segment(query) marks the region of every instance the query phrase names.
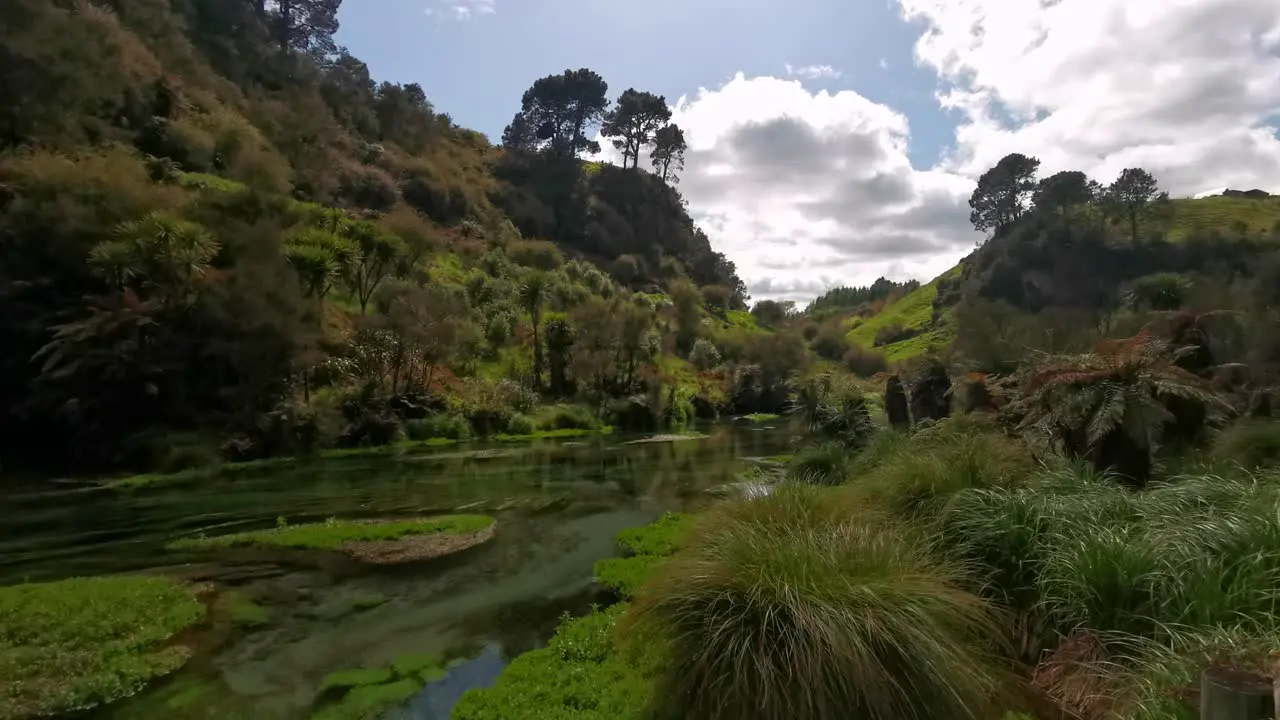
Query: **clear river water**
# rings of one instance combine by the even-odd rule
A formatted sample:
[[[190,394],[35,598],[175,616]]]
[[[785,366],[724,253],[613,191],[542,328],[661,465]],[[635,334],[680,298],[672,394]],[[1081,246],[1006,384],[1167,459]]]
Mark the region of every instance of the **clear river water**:
[[[461,663],[403,707],[388,714],[389,720],[444,720],[464,690],[491,684],[510,658],[545,643],[564,613],[581,614],[603,597],[591,579],[594,562],[616,554],[615,533],[656,519],[667,510],[692,510],[714,499],[710,488],[735,481],[754,459],[787,452],[786,428],[724,422],[700,428],[708,437],[670,442],[635,442],[645,436],[614,436],[508,445],[466,444],[415,455],[341,459],[127,493],[74,487],[0,496],[0,584],[132,571],[161,572],[196,581],[213,581],[260,600],[271,620],[262,630],[207,632],[195,657],[183,670],[137,696],[89,714],[93,719],[132,720],[156,718],[300,720],[310,717],[320,680],[334,670],[383,665],[407,653],[425,653]],[[497,538],[460,556],[420,568],[350,571],[261,562],[237,564],[163,550],[169,540],[200,532],[212,534],[270,527],[283,515],[290,524],[339,518],[425,515],[474,511],[498,518]]]

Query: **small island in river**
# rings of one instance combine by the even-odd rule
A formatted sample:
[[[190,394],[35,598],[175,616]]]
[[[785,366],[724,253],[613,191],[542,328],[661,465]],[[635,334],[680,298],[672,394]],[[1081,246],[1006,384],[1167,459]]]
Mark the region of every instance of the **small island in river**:
[[[215,550],[237,548],[272,548],[335,551],[365,563],[381,565],[429,560],[465,550],[491,540],[495,533],[495,522],[492,517],[481,515],[454,515],[429,518],[402,520],[345,520],[330,519],[324,522],[295,525],[281,524],[273,529],[207,537],[184,538],[170,543],[165,547],[171,550]]]

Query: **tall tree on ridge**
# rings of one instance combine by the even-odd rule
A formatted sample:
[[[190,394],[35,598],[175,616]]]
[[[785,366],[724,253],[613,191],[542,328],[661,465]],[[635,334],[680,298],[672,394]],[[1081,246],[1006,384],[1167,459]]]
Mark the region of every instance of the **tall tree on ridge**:
[[[641,149],[653,141],[655,132],[671,119],[671,110],[662,96],[629,88],[620,95],[614,108],[605,114],[602,130],[603,136],[613,138],[612,143],[623,155],[623,168],[627,168],[629,159],[632,167],[638,167],[638,160]]]
[[[650,157],[654,167],[663,181],[673,184],[678,182],[677,172],[684,167],[684,157],[688,145],[681,128],[675,124],[669,124],[657,130],[654,135],[654,145]]]
[[[1168,193],[1160,193],[1156,179],[1146,170],[1139,168],[1125,168],[1106,191],[1107,202],[1127,219],[1130,226],[1132,242],[1137,242],[1139,221],[1150,211],[1155,203],[1167,199]]]
[[[1003,158],[993,167],[981,175],[969,201],[971,210],[970,220],[976,230],[983,231],[991,230],[997,232],[1017,220],[1026,210],[1027,200],[1036,188],[1035,176],[1040,166],[1040,159],[1017,153],[1011,153]]]
[[[608,104],[606,97],[608,86],[601,76],[593,71],[583,68],[540,78],[523,94],[521,111],[513,121],[512,128],[522,124],[534,129],[536,141],[559,157],[574,157],[581,151],[599,152],[599,144],[587,137],[587,133],[601,123]]]

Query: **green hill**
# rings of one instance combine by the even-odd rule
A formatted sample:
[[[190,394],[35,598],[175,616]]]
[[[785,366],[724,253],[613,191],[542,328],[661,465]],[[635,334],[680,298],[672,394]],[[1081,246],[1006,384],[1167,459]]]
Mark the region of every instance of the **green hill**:
[[[1173,212],[1167,238],[1173,241],[1182,240],[1197,234],[1215,231],[1232,234],[1271,235],[1280,227],[1280,197],[1254,198],[1213,196],[1204,198],[1172,200]]]

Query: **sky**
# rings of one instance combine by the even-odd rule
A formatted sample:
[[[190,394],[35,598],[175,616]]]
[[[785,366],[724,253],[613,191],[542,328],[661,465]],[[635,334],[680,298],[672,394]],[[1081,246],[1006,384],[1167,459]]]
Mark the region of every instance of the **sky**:
[[[753,299],[809,300],[834,285],[867,285],[878,277],[929,280],[951,267],[983,238],[969,226],[967,201],[977,177],[1007,153],[1020,152],[1042,159],[1041,175],[1077,169],[1106,184],[1125,167],[1144,167],[1176,198],[1231,188],[1280,191],[1280,2],[1273,0],[581,0],[345,0],[337,41],[368,64],[375,79],[419,83],[438,110],[498,141],[527,87],[539,77],[581,67],[593,69],[609,82],[611,99],[629,87],[664,94],[690,145],[678,187],[713,246],[734,262]],[[610,147],[599,159],[619,162]]]

